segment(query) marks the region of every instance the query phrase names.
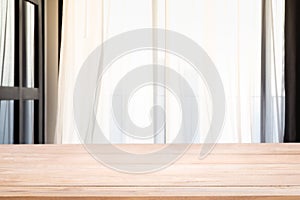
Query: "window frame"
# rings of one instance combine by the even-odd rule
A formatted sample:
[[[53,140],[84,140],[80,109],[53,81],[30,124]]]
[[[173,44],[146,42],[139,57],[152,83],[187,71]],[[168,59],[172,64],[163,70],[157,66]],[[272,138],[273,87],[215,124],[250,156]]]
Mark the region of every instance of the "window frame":
[[[14,108],[14,144],[24,144],[26,140],[23,129],[25,124],[24,109],[24,102],[30,100],[34,100],[34,144],[44,144],[45,140],[44,130],[45,126],[45,102],[45,91],[44,87],[45,77],[45,66],[44,62],[45,58],[44,51],[44,19],[43,0],[15,0],[15,50],[14,54],[15,66],[14,64],[15,73],[14,87],[4,87],[0,86],[0,100],[8,101],[13,100],[15,101]],[[35,73],[34,75],[36,84],[34,88],[25,87],[24,81],[26,78],[26,73],[24,73],[26,64],[25,56],[25,2],[33,3],[36,8],[35,19],[35,30],[36,34],[34,40],[36,56],[34,56],[35,68]]]

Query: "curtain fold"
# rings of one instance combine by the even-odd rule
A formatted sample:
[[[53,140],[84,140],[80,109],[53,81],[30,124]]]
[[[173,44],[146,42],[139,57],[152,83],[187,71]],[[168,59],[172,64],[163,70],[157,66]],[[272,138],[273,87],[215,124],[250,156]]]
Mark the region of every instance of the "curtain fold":
[[[299,106],[300,98],[300,53],[299,49],[300,45],[300,12],[299,14],[300,6],[300,1],[296,0],[286,0],[285,13],[285,81],[286,99],[285,108],[286,106],[285,121],[285,131],[284,142],[300,142],[300,122],[299,124],[300,116],[300,104]]]
[[[261,81],[261,134],[261,142],[265,143],[276,142],[283,142],[284,128],[284,122],[285,108],[284,104],[285,100],[284,81],[284,9],[284,0],[263,0],[262,33],[262,50]]]

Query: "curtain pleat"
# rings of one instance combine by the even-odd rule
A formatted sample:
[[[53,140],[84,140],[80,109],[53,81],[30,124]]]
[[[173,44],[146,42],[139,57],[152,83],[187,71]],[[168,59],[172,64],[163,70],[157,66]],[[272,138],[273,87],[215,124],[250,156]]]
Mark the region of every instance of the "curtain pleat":
[[[283,142],[284,124],[284,114],[285,110],[283,104],[285,97],[284,91],[283,76],[284,64],[283,60],[284,56],[284,33],[283,29],[284,21],[284,0],[262,0],[263,7],[262,26],[262,54],[261,61],[262,59],[261,72],[261,113],[260,117],[261,123],[261,143]]]

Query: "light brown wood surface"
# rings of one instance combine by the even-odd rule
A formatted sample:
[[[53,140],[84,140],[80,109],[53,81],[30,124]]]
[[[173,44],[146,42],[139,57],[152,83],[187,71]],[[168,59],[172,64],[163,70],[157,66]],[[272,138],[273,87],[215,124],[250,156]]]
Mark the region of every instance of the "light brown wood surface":
[[[176,162],[163,170],[152,173],[138,174],[121,173],[105,167],[91,156],[82,145],[37,145],[33,146],[27,145],[12,146],[6,145],[0,147],[0,199],[81,199],[155,199],[159,198],[170,199],[205,199],[214,200],[218,199],[235,200],[240,199],[259,200],[263,199],[290,200],[300,200],[300,144],[218,144],[214,149],[205,159],[201,160],[198,157],[202,145],[194,145]],[[119,145],[120,148],[133,152],[145,153],[163,147],[162,145]],[[175,148],[167,153],[177,153]],[[117,157],[114,153],[106,156]]]

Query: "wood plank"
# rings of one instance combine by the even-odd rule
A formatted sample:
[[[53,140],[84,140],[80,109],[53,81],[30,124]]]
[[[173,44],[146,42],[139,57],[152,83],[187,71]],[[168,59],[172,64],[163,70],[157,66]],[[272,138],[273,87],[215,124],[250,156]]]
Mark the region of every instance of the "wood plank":
[[[160,196],[142,197],[131,196],[129,197],[102,197],[104,196],[96,197],[77,196],[65,197],[60,197],[54,196],[56,197],[35,196],[26,197],[20,196],[22,197],[17,197],[13,196],[15,197],[0,197],[0,199],[17,200],[59,200],[63,199],[70,200],[155,200],[159,199],[168,200],[221,200],[219,199],[226,200],[299,200],[299,196],[245,196],[224,196],[226,197],[220,196],[199,196],[185,197],[171,196],[165,197]]]
[[[0,198],[16,199],[25,197],[38,199],[67,198],[85,197],[91,199],[98,197],[104,199],[127,199],[136,198],[153,199],[157,198],[174,199],[219,199],[216,197],[225,197],[231,199],[300,199],[300,145],[296,144],[225,144],[217,145],[213,152],[203,160],[198,159],[200,145],[192,145],[185,155],[176,162],[164,169],[153,173],[135,174],[123,173],[112,170],[94,159],[85,149],[82,145],[36,145],[0,146]],[[166,146],[160,145],[118,145],[118,147],[130,151],[149,152]],[[121,155],[108,153],[104,156],[116,158],[115,164],[136,166],[125,161]],[[138,163],[139,167],[156,164],[154,160],[144,163]],[[176,146],[165,154],[178,153]]]
[[[300,144],[270,144],[264,143],[266,144],[217,144],[214,148],[210,154],[248,154],[257,155],[265,154],[280,155],[284,154],[295,155],[300,155]],[[82,154],[80,153],[86,154],[86,149],[85,151],[84,145],[47,145],[46,147],[43,145],[0,145],[0,154],[13,153],[17,153],[21,155],[30,153],[37,154]],[[133,145],[114,145],[117,147],[126,151],[139,153],[141,154],[151,152],[165,147],[165,145],[155,144],[137,144]],[[186,153],[191,154],[199,154],[202,147],[202,145],[196,145],[191,145],[189,149]],[[171,153],[177,153],[178,145],[170,145],[173,146]],[[102,145],[103,149],[104,147],[109,145]]]
[[[65,197],[70,196],[77,196],[82,195],[90,197],[100,196],[107,197],[131,197],[133,196],[138,197],[149,196],[147,197],[155,196],[159,196],[164,197],[173,196],[186,197],[190,197],[196,194],[203,196],[271,196],[297,196],[299,193],[300,187],[251,187],[250,189],[246,187],[202,187],[200,191],[198,187],[182,187],[179,191],[177,187],[119,187],[116,192],[116,187],[30,187],[30,191],[27,187],[0,187],[0,191],[2,196],[10,197],[15,196],[14,192],[23,197],[29,196],[33,196],[45,195],[50,197],[61,196]]]

